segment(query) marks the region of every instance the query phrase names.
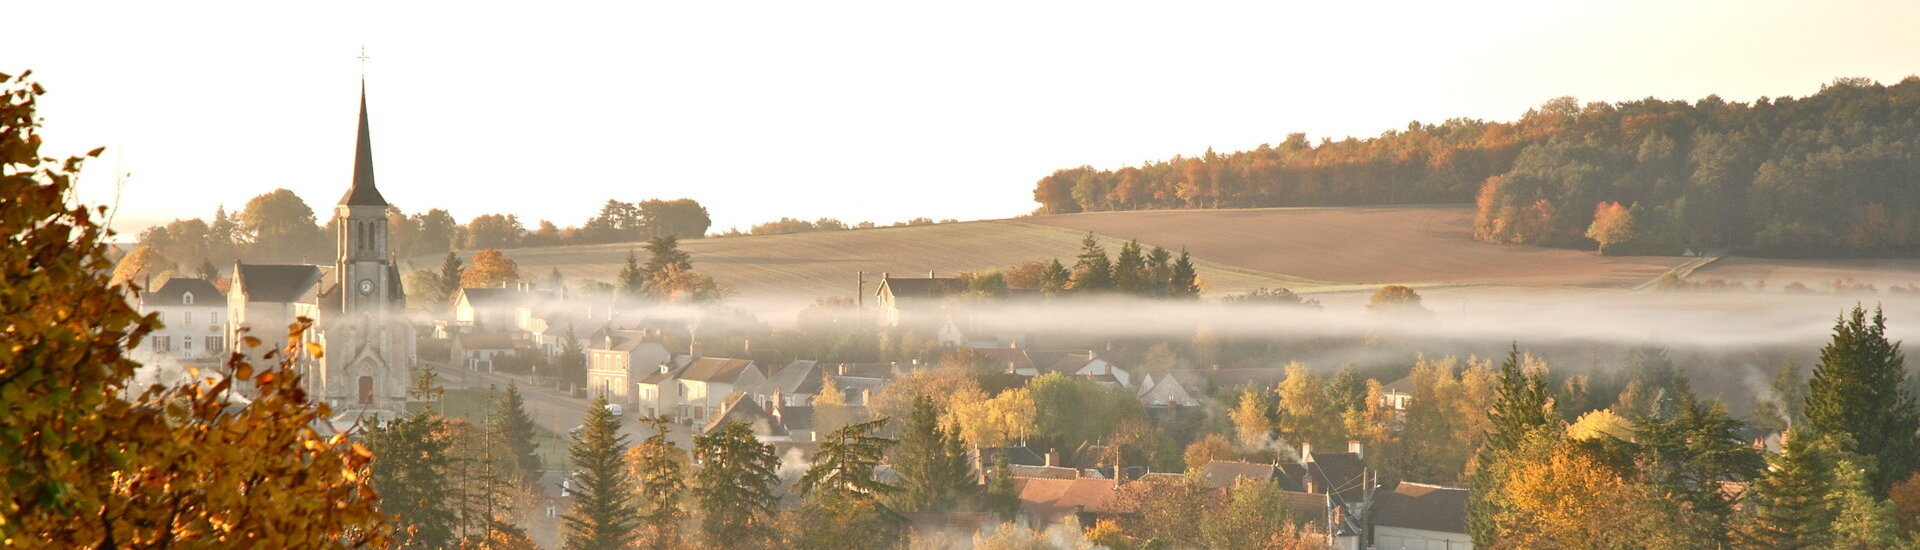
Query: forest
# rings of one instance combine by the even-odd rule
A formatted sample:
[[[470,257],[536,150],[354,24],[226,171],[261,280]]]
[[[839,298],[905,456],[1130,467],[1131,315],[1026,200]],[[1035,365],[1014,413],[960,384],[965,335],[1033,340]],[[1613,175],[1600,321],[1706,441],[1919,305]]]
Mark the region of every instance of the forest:
[[[1116,210],[1473,203],[1477,208],[1474,237],[1491,243],[1601,249],[1603,253],[1664,254],[1718,250],[1750,255],[1792,257],[1913,257],[1920,251],[1920,76],[1889,86],[1858,78],[1839,78],[1809,97],[1764,97],[1747,104],[1709,96],[1693,102],[1653,99],[1582,104],[1570,96],[1553,99],[1509,123],[1456,118],[1437,124],[1414,122],[1374,138],[1310,141],[1298,132],[1278,144],[1224,154],[1214,152],[1110,169],[1084,166],[1059,170],[1038,180],[1032,195],[1042,214]]]

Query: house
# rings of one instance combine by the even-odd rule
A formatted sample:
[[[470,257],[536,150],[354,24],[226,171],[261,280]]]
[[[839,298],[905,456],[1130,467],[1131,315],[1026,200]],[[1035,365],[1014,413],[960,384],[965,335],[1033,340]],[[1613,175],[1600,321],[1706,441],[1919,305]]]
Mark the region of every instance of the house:
[[[895,278],[883,273],[882,282],[875,292],[876,306],[879,312],[878,323],[882,326],[890,328],[905,325],[923,325],[946,320],[936,312],[944,306],[944,298],[965,292],[967,288],[966,280],[956,278],[938,278],[930,271],[927,278]]]
[[[517,353],[518,344],[511,334],[504,332],[476,332],[455,335],[451,351],[452,360],[458,365],[464,365],[467,369],[489,372],[493,371],[495,360],[503,356],[510,356]]]
[[[522,284],[512,288],[480,288],[464,287],[456,291],[454,298],[455,322],[461,332],[490,331],[525,331],[538,307],[555,296],[550,292],[532,290],[531,284]]]
[[[1016,366],[1013,372],[1022,376],[1032,377],[1047,372],[1055,372],[1071,376],[1084,376],[1091,377],[1099,381],[1115,384],[1127,388],[1133,388],[1134,378],[1131,373],[1115,365],[1095,351],[1090,350],[1082,352],[1050,353],[1030,356],[1037,366],[1024,368]],[[1041,364],[1041,360],[1051,360]]]
[[[680,375],[693,360],[690,356],[680,355],[673,357],[659,365],[652,371],[638,378],[634,384],[636,409],[646,416],[665,415],[677,419],[682,401]]]
[[[1411,376],[1406,376],[1382,386],[1383,394],[1383,405],[1399,413],[1395,416],[1404,415],[1411,401],[1414,386]]]
[[[153,313],[164,326],[151,332],[147,338],[149,345],[144,348],[162,358],[186,361],[217,359],[227,351],[225,314],[227,309],[227,297],[211,282],[201,278],[173,277],[158,288],[140,295],[138,307],[140,313]]]
[[[1029,527],[1040,528],[1058,523],[1070,515],[1076,516],[1082,526],[1093,526],[1099,519],[1114,518],[1131,515],[1137,512],[1136,504],[1121,496],[1117,485],[1118,481],[1111,479],[1080,477],[1069,479],[1013,477],[1019,503],[1016,521]]]
[[[813,396],[817,394],[821,385],[821,370],[817,361],[805,360],[796,360],[783,365],[770,366],[766,381],[751,391],[756,403],[766,407],[775,406],[774,401],[778,401],[777,406],[800,406],[810,404]]]
[[[1004,372],[1017,373],[1024,371],[1037,373],[1032,359],[1025,349],[1016,346],[1012,347],[972,347],[973,351],[988,358],[998,368],[1004,368]]]
[[[727,424],[736,422],[748,425],[756,437],[763,443],[800,441],[805,442],[814,441],[815,435],[812,423],[812,406],[760,406],[744,392],[734,392],[723,402],[720,410],[701,428],[701,433],[711,433]]]
[[[1382,492],[1378,497],[1371,517],[1374,547],[1385,549],[1428,550],[1471,550],[1473,545],[1466,528],[1466,508],[1470,491],[1466,489],[1401,481],[1392,491]]]
[[[1150,375],[1142,375],[1140,385],[1136,388],[1140,401],[1148,407],[1196,407],[1200,403],[1196,396],[1199,392],[1198,386],[1182,379],[1183,370],[1179,372],[1163,374],[1157,377]]]
[[[702,425],[712,416],[718,413],[723,402],[729,395],[743,388],[756,387],[766,381],[763,372],[752,360],[743,359],[700,357],[689,364],[679,377],[682,401],[679,416]]]
[[[1337,505],[1329,495],[1294,491],[1282,491],[1281,498],[1285,509],[1293,523],[1307,525],[1316,532],[1324,535],[1329,548],[1336,550],[1360,550],[1363,527],[1342,507]]]
[[[660,365],[669,361],[672,357],[663,345],[654,339],[652,333],[645,331],[619,330],[608,330],[601,333],[596,341],[586,348],[588,387],[607,396],[614,402],[636,403],[638,399],[631,395],[630,390],[636,387],[630,382],[657,371]]]

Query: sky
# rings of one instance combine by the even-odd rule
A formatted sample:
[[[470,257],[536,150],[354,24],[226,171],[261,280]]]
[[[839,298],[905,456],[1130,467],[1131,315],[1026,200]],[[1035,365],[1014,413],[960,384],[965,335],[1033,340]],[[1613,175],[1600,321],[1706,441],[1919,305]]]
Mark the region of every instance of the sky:
[[[364,70],[379,186],[388,200],[409,213],[444,207],[462,221],[491,212],[578,226],[608,199],[693,198],[708,207],[718,231],[783,217],[889,222],[917,217],[975,219],[1012,217],[1033,211],[1032,184],[1056,169],[1085,165],[1110,169],[1168,157],[1253,148],[1297,132],[1339,139],[1457,117],[1507,121],[1556,96],[1592,101],[1805,96],[1837,77],[1865,77],[1888,83],[1920,72],[1920,2],[1177,2],[871,2],[490,2],[178,3],[2,1],[12,23],[0,35],[0,73],[30,69],[49,93],[40,99],[47,153],[62,155],[109,147],[82,177],[80,200],[117,206],[115,227],[125,233],[181,217],[205,217],[277,188],[292,189],[325,217],[350,183],[358,93]]]

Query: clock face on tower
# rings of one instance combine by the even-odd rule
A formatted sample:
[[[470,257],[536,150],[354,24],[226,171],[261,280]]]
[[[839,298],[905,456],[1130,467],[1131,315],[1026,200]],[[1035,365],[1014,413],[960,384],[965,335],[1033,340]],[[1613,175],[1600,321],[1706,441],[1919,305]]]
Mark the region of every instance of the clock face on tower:
[[[359,292],[363,295],[370,295],[373,290],[373,282],[369,279],[361,279],[358,284]]]

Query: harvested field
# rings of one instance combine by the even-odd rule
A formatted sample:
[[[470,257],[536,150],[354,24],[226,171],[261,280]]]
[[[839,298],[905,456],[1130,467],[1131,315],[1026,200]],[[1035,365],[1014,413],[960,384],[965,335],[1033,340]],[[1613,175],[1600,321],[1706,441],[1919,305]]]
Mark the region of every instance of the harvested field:
[[[690,254],[697,270],[712,275],[717,281],[734,289],[740,298],[759,300],[811,300],[822,297],[853,297],[857,270],[866,272],[867,292],[873,291],[882,275],[925,277],[930,270],[944,277],[959,272],[1011,267],[1024,261],[1059,259],[1070,267],[1085,232],[1008,220],[996,220],[894,228],[882,228],[780,235],[682,240],[682,249]],[[506,250],[502,253],[517,262],[523,275],[541,281],[556,266],[572,285],[582,278],[613,282],[630,249],[637,250],[643,262],[647,253],[636,243],[607,244]],[[1237,292],[1260,287],[1302,287],[1303,281],[1202,260],[1198,261],[1199,273],[1215,292]],[[438,266],[438,258],[413,258],[414,267]],[[1116,253],[1122,241],[1101,238],[1110,253]]]
[[[1486,285],[1628,287],[1652,280],[1686,259],[1671,257],[1604,257],[1588,251],[1497,245],[1478,242],[1471,238],[1472,208],[1463,206],[1330,208],[1107,212],[1037,217],[1025,221],[1168,247],[1185,246],[1197,257],[1242,268],[1331,283],[1370,284]]]
[[[1797,282],[1815,290],[1830,290],[1834,281],[1851,279],[1854,283],[1873,285],[1883,293],[1896,286],[1920,285],[1920,259],[1899,259],[1805,260],[1726,257],[1698,269],[1689,279],[1696,282],[1711,279],[1718,279],[1750,285],[1763,280],[1768,290],[1778,290]]]

